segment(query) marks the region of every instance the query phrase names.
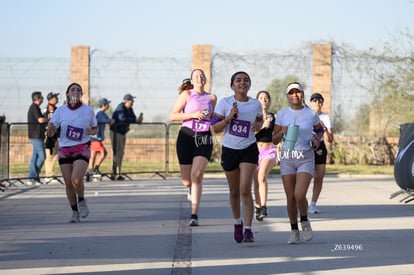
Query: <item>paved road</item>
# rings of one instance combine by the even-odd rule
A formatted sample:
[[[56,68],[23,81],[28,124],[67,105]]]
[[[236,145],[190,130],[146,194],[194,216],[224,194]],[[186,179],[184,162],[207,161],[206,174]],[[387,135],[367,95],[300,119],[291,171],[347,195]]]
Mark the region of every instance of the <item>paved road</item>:
[[[201,274],[256,274],[414,274],[414,203],[401,203],[402,195],[390,200],[390,195],[399,190],[392,177],[327,177],[320,200],[320,214],[310,215],[314,232],[314,240],[296,245],[288,245],[289,228],[280,176],[270,177],[269,211],[270,217],[263,222],[254,222],[255,244],[235,244],[232,235],[233,228],[225,178],[218,176],[205,179],[199,227],[188,228],[189,205],[184,188],[177,178],[160,179],[156,178],[119,182],[103,181],[99,183],[88,183],[86,194],[91,212],[90,216],[78,224],[67,224],[70,214],[62,184],[45,185],[27,188],[19,184],[0,194],[0,274]]]

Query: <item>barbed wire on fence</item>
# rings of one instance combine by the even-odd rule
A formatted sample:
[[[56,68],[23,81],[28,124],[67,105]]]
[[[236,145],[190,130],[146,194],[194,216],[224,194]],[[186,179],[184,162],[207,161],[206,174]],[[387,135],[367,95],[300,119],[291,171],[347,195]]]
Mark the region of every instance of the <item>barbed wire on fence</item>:
[[[177,86],[191,73],[191,50],[188,55],[153,57],[142,56],[132,51],[109,53],[99,49],[92,49],[90,57],[90,97],[96,99],[105,97],[111,100],[114,108],[122,99],[123,93],[130,93],[137,96],[134,108],[139,112],[144,112],[146,121],[166,122],[177,95]],[[343,117],[351,118],[361,103],[370,103],[366,93],[382,93],[377,84],[391,73],[405,70],[414,64],[412,57],[404,51],[357,50],[347,45],[341,45],[329,42],[333,44],[333,80],[331,105],[334,110],[340,107],[344,112]],[[312,43],[305,43],[300,47],[288,50],[262,51],[251,50],[243,53],[229,52],[213,46],[212,63],[211,91],[220,98],[231,94],[230,78],[233,73],[239,70],[247,71],[252,78],[251,95],[255,95],[257,91],[264,89],[276,78],[282,79],[288,75],[293,75],[308,85],[305,93],[309,96],[311,92],[312,82]],[[60,92],[63,103],[63,93],[70,80],[70,59],[49,57],[39,58],[14,58],[0,57],[0,113],[5,113],[10,122],[26,121],[26,110],[31,102],[30,95],[33,90],[40,90],[46,95],[49,91]]]

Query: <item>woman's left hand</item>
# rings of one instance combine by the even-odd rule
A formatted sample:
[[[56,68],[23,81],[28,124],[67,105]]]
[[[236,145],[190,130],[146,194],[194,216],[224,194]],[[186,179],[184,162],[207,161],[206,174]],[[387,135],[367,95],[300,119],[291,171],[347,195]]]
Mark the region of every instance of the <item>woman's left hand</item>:
[[[89,135],[93,135],[97,134],[97,127],[89,127],[87,128],[86,129],[86,134]]]

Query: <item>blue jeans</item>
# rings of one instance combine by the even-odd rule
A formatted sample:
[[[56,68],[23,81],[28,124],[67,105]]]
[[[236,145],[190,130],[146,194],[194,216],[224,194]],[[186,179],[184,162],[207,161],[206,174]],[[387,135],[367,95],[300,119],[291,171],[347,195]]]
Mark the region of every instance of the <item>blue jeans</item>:
[[[38,180],[40,176],[40,172],[45,160],[46,155],[45,154],[44,143],[42,139],[30,139],[31,144],[32,142],[32,147],[33,147],[31,160],[29,168],[29,178],[36,180]]]

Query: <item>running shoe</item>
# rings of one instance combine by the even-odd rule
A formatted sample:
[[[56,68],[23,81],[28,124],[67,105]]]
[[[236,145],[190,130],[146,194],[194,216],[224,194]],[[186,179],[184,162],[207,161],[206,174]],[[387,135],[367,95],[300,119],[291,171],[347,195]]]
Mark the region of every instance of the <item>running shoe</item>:
[[[116,180],[123,181],[121,180],[125,180],[125,177],[121,175],[118,175],[116,178]]]
[[[81,218],[86,218],[89,214],[89,210],[87,206],[86,200],[85,199],[83,200],[78,202],[79,213],[80,213]]]
[[[189,225],[192,226],[199,226],[199,222],[198,219],[196,219],[192,218]]]
[[[310,223],[310,221],[302,221],[301,224],[303,233],[303,237],[306,241],[310,241],[312,239],[313,235],[312,229]]]
[[[24,185],[28,186],[32,186],[34,184],[32,180],[30,180],[24,183],[26,184]]]
[[[263,218],[261,214],[261,207],[255,207],[255,217],[257,221],[263,221]]]
[[[243,234],[243,222],[240,224],[235,224],[234,227],[234,239],[237,243],[241,243],[242,242],[244,237]]]
[[[251,229],[246,229],[244,232],[244,237],[243,242],[247,243],[251,243],[254,242],[254,237],[252,232]]]
[[[199,226],[198,215],[192,214],[191,217],[190,224],[188,225],[193,226]]]
[[[318,214],[319,212],[318,207],[317,209],[316,205],[313,205],[311,204],[308,209],[308,213],[313,214]]]
[[[50,177],[45,180],[45,184],[49,184],[56,183],[58,182],[55,177],[51,176],[53,177]]]
[[[72,211],[72,216],[70,220],[68,221],[71,223],[79,223],[80,221],[80,215],[78,211]]]
[[[291,231],[290,236],[288,242],[288,244],[296,244],[300,243],[300,237],[299,230],[295,229]]]
[[[266,206],[262,206],[260,209],[260,217],[263,221],[264,218],[268,216],[267,208]]]

